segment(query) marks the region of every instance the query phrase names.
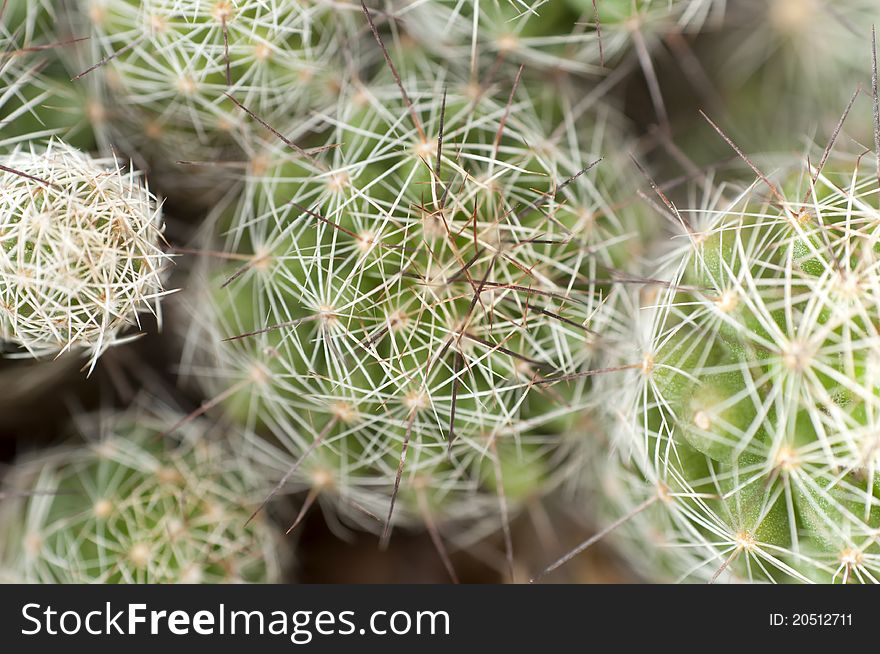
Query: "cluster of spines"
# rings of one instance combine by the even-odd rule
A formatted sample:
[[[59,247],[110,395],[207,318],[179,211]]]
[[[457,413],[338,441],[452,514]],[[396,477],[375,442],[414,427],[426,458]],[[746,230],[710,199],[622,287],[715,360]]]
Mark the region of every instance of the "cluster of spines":
[[[355,56],[357,35],[348,18],[350,11],[339,11],[333,3],[265,2],[221,0],[214,2],[183,4],[169,0],[134,3],[124,0],[92,0],[86,21],[76,14],[91,34],[83,48],[92,62],[74,77],[77,85],[97,77],[106,93],[107,111],[114,113],[108,124],[111,139],[142,167],[150,169],[155,181],[167,194],[209,207],[236,178],[223,173],[246,162],[259,136],[239,107],[243,106],[283,130],[295,129],[302,116],[331,104],[344,80],[359,73],[348,67],[366,65],[369,57]]]
[[[660,260],[658,277],[666,281],[634,303],[634,347],[616,362],[627,361],[612,385],[627,389],[605,420],[613,454],[591,469],[599,497],[605,497],[607,523],[627,533],[621,540],[635,560],[661,553],[658,561],[641,561],[640,569],[655,578],[683,581],[733,579],[770,581],[877,582],[878,500],[876,496],[877,336],[877,179],[867,160],[825,160],[822,168],[789,166],[773,181],[762,174],[753,187],[733,195],[710,190],[703,210],[678,213],[682,233]]]
[[[30,145],[28,149],[16,149],[1,158],[3,167],[0,207],[0,335],[34,355],[55,354],[83,347],[89,354],[92,368],[100,354],[123,337],[124,329],[139,323],[139,313],[151,311],[160,319],[159,300],[164,295],[163,282],[170,259],[163,249],[161,207],[137,173],[127,171],[114,159],[96,159],[56,140],[41,146]]]
[[[217,219],[228,235],[220,257],[231,261],[194,303],[196,313],[209,303],[216,318],[189,333],[192,354],[184,368],[206,382],[211,407],[222,402],[248,432],[273,432],[285,453],[256,436],[255,453],[288,490],[309,489],[309,501],[329,495],[356,524],[374,528],[395,523],[457,525],[452,537],[497,530],[522,503],[546,493],[574,474],[569,455],[577,449],[566,431],[584,402],[592,343],[613,317],[613,271],[625,258],[626,230],[592,179],[599,154],[584,151],[584,137],[604,148],[618,129],[608,110],[585,131],[581,113],[559,115],[551,110],[544,116],[517,76],[507,95],[480,89],[420,59],[415,73],[407,60],[371,84],[354,85],[330,118],[326,149],[254,179],[231,213]],[[212,346],[206,363],[197,344],[224,338],[229,342]]]

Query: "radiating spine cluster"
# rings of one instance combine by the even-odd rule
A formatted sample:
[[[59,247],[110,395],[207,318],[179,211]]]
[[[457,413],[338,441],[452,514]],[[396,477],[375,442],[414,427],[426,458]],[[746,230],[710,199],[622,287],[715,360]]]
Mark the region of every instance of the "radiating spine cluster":
[[[175,0],[91,0],[88,10],[90,37],[88,44],[93,64],[75,77],[81,82],[96,74],[106,81],[108,109],[115,114],[110,124],[113,140],[144,166],[149,166],[159,182],[171,192],[187,186],[190,199],[194,191],[206,193],[205,202],[214,202],[229,180],[221,163],[242,161],[254,136],[236,102],[242,103],[264,119],[286,129],[298,117],[332,103],[346,75],[357,75],[357,68],[347,73],[347,67],[364,60],[345,56],[356,29],[347,27],[352,11],[340,10],[334,3],[269,0],[220,0],[194,3]],[[181,169],[181,160],[190,166]]]
[[[0,337],[35,355],[56,354],[71,350],[86,350],[93,365],[104,350],[124,338],[125,329],[139,324],[139,314],[147,310],[159,317],[159,300],[165,293],[162,282],[171,260],[163,250],[161,207],[138,174],[126,170],[115,159],[95,159],[59,141],[50,141],[47,145],[18,148],[0,159]]]
[[[574,473],[568,428],[583,405],[590,381],[585,373],[614,310],[612,270],[626,259],[627,230],[598,188],[604,176],[599,159],[618,133],[615,114],[606,109],[597,120],[571,115],[555,130],[544,124],[525,88],[498,99],[495,94],[469,95],[470,86],[436,72],[434,81],[404,77],[401,90],[393,80],[356,88],[340,102],[327,143],[339,145],[259,178],[227,218],[226,266],[214,273],[195,310],[214,309],[213,323],[194,323],[188,340],[192,346],[214,341],[208,362],[197,356],[186,365],[248,430],[272,432],[287,452],[281,457],[259,438],[255,454],[291,486],[336,496],[344,512],[362,526],[375,527],[396,522],[477,524],[477,530],[495,529],[521,503],[544,494]]]
[[[732,199],[722,191],[705,210],[679,213],[683,232],[658,265],[666,282],[642,298],[627,369],[613,382],[625,391],[608,421],[619,457],[602,457],[604,488],[618,518],[628,517],[629,542],[643,555],[653,543],[664,556],[641,567],[669,580],[747,579],[769,581],[876,582],[878,578],[878,532],[880,517],[877,476],[878,358],[878,182],[872,164],[862,159],[832,160],[824,168],[788,166],[775,182],[767,178]]]
[[[590,75],[602,75],[632,53],[643,58],[666,35],[697,32],[704,24],[716,22],[723,16],[725,3],[721,0],[568,0],[486,0],[414,2],[403,0],[398,5],[395,17],[422,46],[447,60],[473,60],[470,67],[478,68],[477,57],[485,59],[484,64],[500,59],[509,59],[518,64],[524,63],[532,70],[559,71]],[[440,37],[432,26],[442,25]]]

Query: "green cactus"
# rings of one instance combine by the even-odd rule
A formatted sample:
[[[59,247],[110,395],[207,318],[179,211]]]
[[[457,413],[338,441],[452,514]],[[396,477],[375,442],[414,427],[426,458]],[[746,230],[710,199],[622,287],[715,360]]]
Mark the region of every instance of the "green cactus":
[[[95,69],[87,75],[99,75],[107,87],[108,110],[115,115],[110,124],[112,140],[132,156],[140,156],[153,172],[154,182],[171,192],[188,188],[205,193],[206,201],[214,201],[229,181],[222,168],[210,167],[216,162],[240,162],[253,135],[246,128],[246,117],[229,96],[278,128],[288,126],[291,117],[331,105],[344,81],[358,71],[348,71],[345,54],[357,30],[348,27],[350,11],[336,11],[332,3],[268,0],[222,0],[183,4],[174,0],[91,0],[88,9],[91,37],[88,42]],[[208,170],[189,167],[184,175],[177,161],[204,163]],[[364,57],[353,57],[351,61],[366,62]]]
[[[598,188],[615,174],[614,156],[591,172],[590,165],[615,144],[616,113],[606,109],[595,119],[574,115],[556,132],[544,123],[525,87],[513,99],[468,95],[469,84],[446,78],[435,70],[433,82],[404,76],[408,103],[394,82],[358,87],[342,99],[326,139],[337,146],[284,167],[284,175],[254,179],[252,188],[225,218],[227,266],[209,266],[200,295],[191,299],[194,315],[214,314],[191,328],[185,369],[200,376],[208,394],[223,399],[228,414],[249,432],[271,433],[281,448],[257,437],[256,455],[276,479],[297,462],[287,490],[318,488],[358,525],[376,528],[372,514],[387,519],[401,472],[399,501],[392,519],[398,523],[423,524],[426,505],[438,524],[478,522],[498,528],[499,496],[513,509],[546,493],[572,474],[565,462],[574,442],[567,434],[591,384],[581,373],[589,366],[614,305],[610,270],[626,259],[627,229]]]
[[[730,4],[729,19],[724,30],[719,31],[717,49],[708,50],[701,59],[716,91],[719,107],[715,114],[726,113],[725,123],[738,127],[731,134],[740,146],[750,151],[767,151],[771,148],[785,149],[802,135],[819,129],[821,133],[829,133],[837,123],[851,96],[861,87],[863,96],[870,96],[871,72],[871,26],[876,20],[877,5],[871,0],[747,0]],[[870,102],[857,102],[852,109],[847,129],[849,136],[866,144],[873,140]],[[694,134],[695,142],[680,144],[691,152],[706,145],[699,142],[700,134]]]
[[[280,543],[278,531],[261,516],[247,524],[255,481],[242,461],[205,437],[205,422],[188,422],[172,443],[161,437],[163,428],[179,418],[172,412],[133,408],[121,413],[110,412],[79,417],[76,427],[87,443],[60,447],[17,462],[4,484],[7,495],[0,507],[0,522],[5,537],[0,542],[0,579],[28,583],[162,583],[277,582],[289,557]]]
[[[791,163],[775,181],[684,216],[688,229],[662,259],[666,286],[651,292],[634,320],[639,351],[624,355],[637,362],[613,382],[627,388],[609,432],[623,456],[605,466],[606,491],[619,516],[633,512],[626,537],[635,556],[647,556],[645,543],[664,542],[662,563],[651,561],[655,578],[686,580],[742,579],[772,581],[875,582],[880,571],[876,535],[880,522],[880,488],[876,481],[878,384],[877,325],[877,179],[873,164],[853,159],[832,161],[821,171]]]

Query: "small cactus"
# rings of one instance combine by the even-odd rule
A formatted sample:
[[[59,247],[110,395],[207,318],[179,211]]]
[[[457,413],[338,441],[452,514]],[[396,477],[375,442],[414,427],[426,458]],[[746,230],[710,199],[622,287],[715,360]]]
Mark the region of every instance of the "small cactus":
[[[81,349],[89,353],[91,369],[102,352],[123,338],[123,333],[129,326],[139,324],[139,313],[149,310],[160,319],[159,300],[165,293],[161,282],[171,260],[163,251],[161,207],[136,173],[125,171],[115,159],[95,159],[57,140],[44,145],[19,148],[0,158],[0,336],[36,356]]]
[[[60,447],[17,462],[5,481],[0,517],[4,537],[0,544],[0,579],[22,583],[159,583],[278,582],[286,558],[277,533],[261,516],[247,524],[250,508],[245,503],[253,493],[252,480],[240,460],[204,436],[205,422],[189,422],[174,443],[161,439],[161,429],[176,418],[172,412],[133,410],[82,416],[76,422],[87,443]]]
[[[727,201],[723,191],[709,194],[706,209],[680,214],[683,231],[658,265],[667,284],[645,296],[632,339],[640,349],[629,353],[627,370],[613,382],[625,392],[609,422],[612,441],[623,456],[608,466],[605,493],[621,515],[630,514],[629,543],[664,543],[662,563],[654,569],[666,579],[690,580],[741,579],[770,581],[877,582],[880,577],[880,551],[875,540],[880,521],[877,487],[880,362],[876,326],[880,309],[877,236],[878,186],[875,167],[865,159],[831,160],[822,170],[791,164],[773,181],[769,179]]]
[[[292,489],[307,488],[342,498],[337,504],[361,525],[376,526],[369,514],[411,523],[472,521],[498,529],[497,516],[549,491],[574,472],[565,462],[572,443],[567,430],[584,402],[590,379],[578,374],[589,366],[614,304],[609,273],[625,254],[626,229],[596,186],[606,173],[587,171],[614,139],[613,111],[591,123],[574,114],[555,134],[543,123],[526,88],[508,104],[489,95],[468,96],[469,85],[436,74],[430,85],[405,77],[406,100],[395,83],[362,86],[341,100],[327,142],[336,145],[317,158],[301,157],[275,177],[257,179],[227,221],[226,265],[209,273],[210,284],[193,303],[198,312],[213,312],[213,320],[194,322],[188,340],[192,351],[212,349],[206,364],[195,357],[183,367],[196,373],[246,431],[271,432],[283,448],[258,443],[256,456]],[[400,501],[392,517],[390,503],[400,490]]]
[[[333,3],[268,0],[216,0],[183,4],[176,0],[90,0],[87,11],[91,32],[89,43],[94,69],[81,72],[100,76],[107,91],[107,105],[115,117],[109,124],[112,140],[131,156],[142,158],[150,167],[155,183],[172,191],[189,186],[206,193],[211,202],[228,181],[214,166],[203,172],[189,165],[184,175],[176,162],[183,161],[211,166],[217,162],[240,161],[251,138],[244,115],[231,97],[265,120],[277,124],[332,103],[344,79],[347,11],[338,11]]]

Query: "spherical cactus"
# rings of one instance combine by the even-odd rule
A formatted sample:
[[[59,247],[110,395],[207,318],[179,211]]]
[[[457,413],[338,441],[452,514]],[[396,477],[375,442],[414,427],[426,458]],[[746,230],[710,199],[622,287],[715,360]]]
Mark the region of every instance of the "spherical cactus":
[[[160,317],[159,300],[164,293],[162,281],[171,259],[163,251],[161,207],[136,173],[125,171],[115,159],[95,159],[55,140],[43,147],[32,145],[29,150],[17,149],[0,158],[0,315],[0,336],[34,355],[55,354],[74,349],[87,351],[92,368],[103,350],[121,340],[127,327],[139,323],[139,313],[149,311]]]
[[[684,230],[660,262],[662,285],[647,292],[634,323],[632,352],[621,355],[622,371],[614,381],[618,389],[609,420],[612,440],[624,459],[613,464],[605,492],[619,510],[616,519],[629,515],[630,542],[665,543],[664,565],[657,568],[668,579],[877,582],[880,571],[878,482],[878,313],[878,190],[875,165],[862,158],[830,163],[822,170],[791,165],[778,177],[725,201],[723,191],[705,209],[681,214]]]
[[[218,0],[209,2],[181,3],[176,0],[91,0],[87,9],[91,25],[91,51],[97,67],[93,72],[106,80],[110,109],[114,114],[112,137],[126,152],[143,157],[155,171],[156,183],[163,184],[171,191],[181,187],[202,188],[210,197],[227,182],[216,167],[200,175],[192,167],[182,176],[176,163],[181,160],[210,163],[241,160],[241,143],[251,139],[245,127],[246,117],[229,95],[272,125],[333,102],[347,66],[344,54],[349,31],[344,28],[352,11],[338,11],[334,3],[269,0]]]
[[[315,158],[302,158],[278,180],[261,179],[228,219],[224,266],[209,273],[209,285],[193,303],[200,315],[213,312],[213,320],[200,320],[188,337],[193,350],[213,349],[206,364],[195,358],[185,366],[208,382],[208,395],[223,400],[229,414],[248,429],[272,433],[282,449],[263,439],[256,455],[292,488],[318,489],[362,526],[375,527],[389,520],[419,524],[480,522],[478,529],[498,529],[502,515],[545,493],[570,476],[568,430],[590,387],[586,371],[614,310],[612,272],[627,232],[594,180],[603,172],[589,170],[613,140],[613,111],[577,132],[577,114],[555,132],[542,123],[530,96],[468,96],[469,85],[436,74],[431,83],[405,78],[406,100],[395,83],[360,87],[342,100],[327,142],[338,145]]]
[[[0,507],[0,521],[4,535],[0,548],[0,575],[7,581],[30,583],[161,583],[278,582],[286,556],[279,540],[279,532],[261,516],[248,523],[253,497],[253,479],[244,462],[205,437],[205,423],[189,422],[171,443],[162,438],[162,429],[177,418],[172,412],[131,410],[80,417],[78,428],[88,443],[63,447],[18,461],[4,483],[6,495]]]

